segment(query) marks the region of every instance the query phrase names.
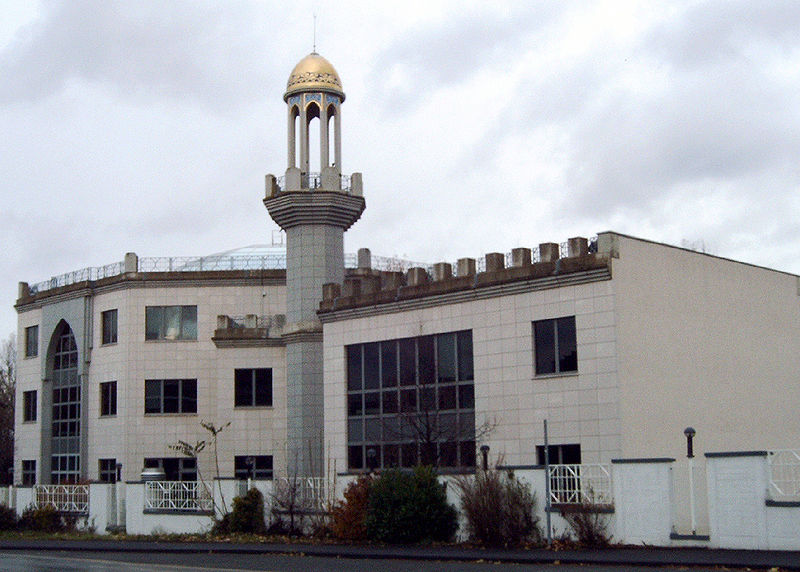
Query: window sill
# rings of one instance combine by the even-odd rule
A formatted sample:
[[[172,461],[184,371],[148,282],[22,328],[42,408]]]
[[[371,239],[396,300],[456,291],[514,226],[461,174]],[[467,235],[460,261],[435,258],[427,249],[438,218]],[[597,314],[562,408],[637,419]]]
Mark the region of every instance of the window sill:
[[[553,378],[576,377],[579,375],[579,371],[571,371],[567,372],[562,372],[546,374],[535,374],[532,379],[536,380]]]
[[[144,413],[144,417],[188,417],[197,416],[197,412],[188,412],[186,413],[180,412],[176,413]]]
[[[99,418],[102,419],[107,419],[111,418],[112,419],[117,417],[117,416],[116,412],[115,414],[103,414],[99,415]]]
[[[234,411],[241,410],[270,410],[274,408],[274,405],[234,405]]]
[[[38,423],[38,420],[34,419],[35,420],[23,420],[22,423],[24,425],[34,425]]]
[[[116,340],[115,342],[101,343],[100,347],[107,347],[114,346],[118,345],[118,342]]]
[[[23,359],[31,359],[38,358],[38,354],[34,355],[25,355]]]
[[[195,343],[199,340],[195,339],[149,339],[151,340],[146,339],[144,343]]]

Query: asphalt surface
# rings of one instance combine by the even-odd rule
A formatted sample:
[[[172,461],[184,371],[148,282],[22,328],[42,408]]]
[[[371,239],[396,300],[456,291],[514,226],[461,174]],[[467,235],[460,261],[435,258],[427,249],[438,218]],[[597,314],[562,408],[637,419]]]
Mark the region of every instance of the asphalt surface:
[[[108,557],[114,553],[139,553],[180,555],[201,554],[280,555],[284,556],[301,555],[308,557],[333,558],[346,560],[427,561],[444,563],[485,561],[522,564],[548,564],[606,566],[649,567],[670,566],[674,567],[735,568],[800,570],[800,551],[769,551],[690,548],[615,547],[598,550],[572,550],[554,551],[545,549],[523,550],[479,549],[456,546],[431,547],[421,546],[387,546],[283,543],[245,544],[216,542],[164,542],[117,540],[29,540],[1,539],[0,551],[7,553],[87,552],[103,553]]]

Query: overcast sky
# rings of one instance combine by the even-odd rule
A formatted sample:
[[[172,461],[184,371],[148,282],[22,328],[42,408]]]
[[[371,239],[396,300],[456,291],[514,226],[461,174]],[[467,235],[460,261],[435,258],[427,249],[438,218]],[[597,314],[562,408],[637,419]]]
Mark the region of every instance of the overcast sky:
[[[343,170],[363,172],[367,210],[345,237],[346,252],[367,246],[375,253],[431,263],[613,230],[675,245],[694,245],[719,255],[800,274],[800,2],[741,1],[644,3],[527,1],[296,2],[82,1],[0,1],[0,337],[16,330],[17,281],[34,283],[64,272],[120,261],[128,250],[143,256],[202,255],[270,241],[275,227],[262,204],[264,174],[282,175],[286,165],[285,105],[282,99],[290,69],[313,48],[313,13],[317,14],[317,51],[335,65],[347,96],[343,109]]]

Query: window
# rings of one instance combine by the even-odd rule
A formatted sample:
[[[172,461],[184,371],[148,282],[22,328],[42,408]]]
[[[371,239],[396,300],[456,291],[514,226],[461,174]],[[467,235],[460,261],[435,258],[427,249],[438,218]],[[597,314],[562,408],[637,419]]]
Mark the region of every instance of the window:
[[[535,369],[536,375],[541,375],[571,372],[576,372],[578,368],[575,317],[571,316],[556,319],[544,320],[533,322],[535,353]]]
[[[557,445],[548,445],[549,464],[581,464],[581,449],[580,444],[561,444]],[[544,445],[537,445],[536,449],[537,457],[537,463],[540,465],[545,465]]]
[[[251,456],[235,456],[235,478],[244,480],[248,478],[259,479],[273,479],[273,457],[270,455],[253,455]]]
[[[38,325],[25,328],[25,357],[34,357],[38,355]]]
[[[235,369],[235,407],[252,406],[272,406],[272,370],[269,368],[259,368],[255,369]]]
[[[146,306],[146,340],[197,340],[197,306]]]
[[[197,481],[197,472],[196,459],[192,458],[144,458],[144,468],[158,468],[164,471],[167,481]]]
[[[35,422],[37,419],[37,391],[33,390],[34,391],[25,391],[23,394],[23,422]]]
[[[100,384],[100,416],[113,416],[117,414],[117,381],[112,381],[110,382],[105,382]]]
[[[27,486],[31,486],[36,484],[36,460],[22,460],[22,485]]]
[[[167,379],[165,380],[145,380],[145,414],[160,413],[197,413],[197,379]]]
[[[67,483],[75,483],[80,480],[81,461],[80,457],[81,427],[81,385],[78,369],[79,352],[75,338],[69,327],[64,324],[57,334],[55,351],[53,355],[51,389],[51,439],[50,482],[54,484]]]
[[[474,385],[472,331],[455,332],[351,345],[345,348],[347,380],[347,421],[348,467],[356,470],[368,468],[411,467],[419,463],[432,464],[442,468],[467,468],[475,466],[475,442]]]
[[[101,313],[102,331],[102,344],[111,344],[117,342],[117,327],[118,311],[114,309],[112,310],[105,311]]]
[[[111,458],[109,459],[99,459],[98,464],[98,474],[100,482],[109,483],[115,483],[117,479],[116,459]]]

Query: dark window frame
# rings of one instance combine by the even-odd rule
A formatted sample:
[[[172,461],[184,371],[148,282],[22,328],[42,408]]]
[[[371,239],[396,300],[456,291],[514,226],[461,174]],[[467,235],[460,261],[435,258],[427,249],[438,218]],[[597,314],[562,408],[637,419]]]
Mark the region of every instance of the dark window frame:
[[[117,482],[117,462],[115,458],[100,458],[98,461],[98,481],[105,483],[113,483]]]
[[[103,417],[117,416],[117,381],[100,382],[99,394],[100,392],[100,416]]]
[[[101,312],[101,331],[102,335],[101,340],[101,344],[104,345],[114,344],[118,342],[118,309],[111,309]]]
[[[24,486],[31,486],[36,484],[36,460],[22,460],[21,469],[21,484]]]
[[[25,358],[38,357],[38,325],[25,327]]]
[[[475,466],[475,449],[474,368],[472,330],[461,330],[407,338],[402,338],[347,345],[344,349],[348,415],[347,424],[347,461],[349,470],[361,471],[369,468],[372,461],[377,469],[395,466],[411,467],[421,460],[435,463],[444,471],[472,470]],[[435,436],[432,447],[427,447],[420,433],[429,419],[433,420]],[[375,451],[374,459],[369,459],[370,449]],[[386,363],[392,372],[383,371]]]
[[[143,462],[144,468],[157,468],[163,470],[166,476],[166,481],[197,481],[198,479],[196,458],[188,457],[162,457],[158,458],[145,458]]]
[[[35,390],[23,391],[23,422],[36,422],[38,417],[37,402],[37,391]]]
[[[578,372],[577,331],[575,316],[565,316],[563,317],[533,321],[532,325],[534,354],[534,372],[536,376],[563,375],[574,374]]]
[[[166,306],[145,306],[145,341],[198,341],[198,322],[197,305],[168,305]],[[177,323],[171,325],[170,318],[177,319]]]
[[[273,407],[273,385],[272,368],[235,368],[234,373],[234,407],[238,408],[243,407]]]
[[[246,480],[247,478],[273,480],[274,472],[273,455],[236,455],[234,458],[234,477],[241,480]],[[252,464],[248,461],[252,460]]]
[[[183,414],[197,414],[197,379],[149,379],[145,382],[144,415]],[[168,395],[167,389],[172,390],[173,386],[177,388],[177,396]],[[174,400],[175,402],[175,409],[166,406]]]

